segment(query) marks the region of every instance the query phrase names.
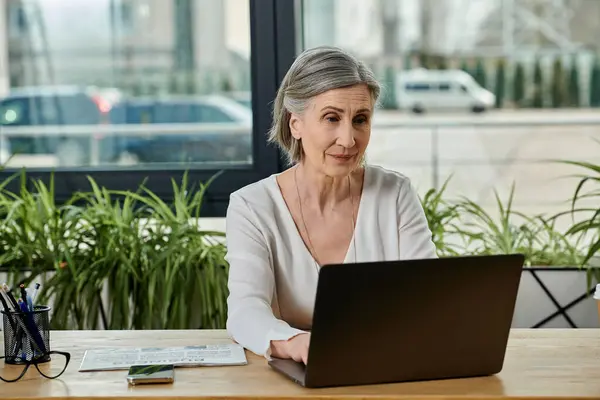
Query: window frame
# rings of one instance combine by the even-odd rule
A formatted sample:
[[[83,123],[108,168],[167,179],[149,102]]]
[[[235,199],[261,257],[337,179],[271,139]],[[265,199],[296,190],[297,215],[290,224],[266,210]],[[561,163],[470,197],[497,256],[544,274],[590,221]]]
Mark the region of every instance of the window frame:
[[[276,146],[267,144],[267,133],[271,124],[271,107],[279,84],[296,55],[295,39],[296,35],[294,0],[250,0],[251,86],[253,125],[252,139],[254,163],[250,166],[187,169],[190,184],[204,183],[223,169],[223,173],[211,184],[206,193],[202,211],[202,217],[225,217],[230,194],[240,188],[284,169],[284,157]],[[165,170],[153,169],[125,170],[81,167],[71,169],[65,168],[54,170],[50,169],[26,168],[29,189],[33,190],[32,180],[40,180],[47,184],[54,174],[55,200],[57,204],[65,203],[75,192],[90,190],[89,177],[93,178],[97,184],[110,190],[125,190],[136,191],[145,180],[145,186],[165,201],[171,201],[173,197],[171,179],[180,182],[186,170],[182,168]],[[0,182],[18,172],[21,168],[6,168],[0,172]],[[20,180],[13,180],[6,188],[14,192],[19,190]]]

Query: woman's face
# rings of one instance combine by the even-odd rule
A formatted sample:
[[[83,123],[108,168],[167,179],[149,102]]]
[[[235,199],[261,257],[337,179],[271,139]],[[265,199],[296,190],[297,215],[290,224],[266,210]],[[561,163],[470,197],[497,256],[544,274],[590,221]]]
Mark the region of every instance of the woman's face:
[[[332,177],[341,177],[349,174],[360,164],[370,139],[371,127],[371,120],[374,106],[370,91],[366,85],[362,84],[351,87],[331,90],[314,97],[309,103],[303,115],[292,114],[290,118],[290,127],[292,134],[296,139],[300,139],[304,153],[304,161],[321,172]]]

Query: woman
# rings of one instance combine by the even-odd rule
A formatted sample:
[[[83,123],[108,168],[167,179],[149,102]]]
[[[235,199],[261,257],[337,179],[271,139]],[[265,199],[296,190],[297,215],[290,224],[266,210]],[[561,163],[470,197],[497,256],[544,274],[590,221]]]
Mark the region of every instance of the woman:
[[[292,166],[284,172],[271,176],[238,190],[231,195],[226,219],[227,259],[230,265],[227,329],[234,340],[255,353],[267,357],[290,358],[306,364],[314,300],[320,265],[355,262],[436,257],[436,252],[422,207],[408,179],[399,173],[365,164],[364,157],[370,139],[372,118],[380,93],[380,87],[370,70],[352,56],[336,48],[320,47],[303,52],[295,61],[281,83],[275,102],[270,140],[278,144],[287,155]]]

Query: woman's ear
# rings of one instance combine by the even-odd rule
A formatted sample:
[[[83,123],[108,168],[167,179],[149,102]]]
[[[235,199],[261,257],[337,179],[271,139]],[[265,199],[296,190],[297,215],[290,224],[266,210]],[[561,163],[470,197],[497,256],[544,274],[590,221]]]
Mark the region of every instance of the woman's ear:
[[[289,121],[289,127],[292,135],[296,140],[300,140],[302,135],[301,134],[301,128],[302,122],[299,117],[295,114],[291,113]]]

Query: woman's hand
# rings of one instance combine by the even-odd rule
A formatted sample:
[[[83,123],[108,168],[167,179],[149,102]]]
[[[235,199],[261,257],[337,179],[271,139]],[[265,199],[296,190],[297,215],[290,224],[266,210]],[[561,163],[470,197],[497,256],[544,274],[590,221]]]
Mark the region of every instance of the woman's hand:
[[[307,362],[310,338],[310,333],[302,333],[287,340],[277,341],[271,341],[271,353],[274,357],[286,359],[292,359],[298,362],[303,362],[306,366]]]

